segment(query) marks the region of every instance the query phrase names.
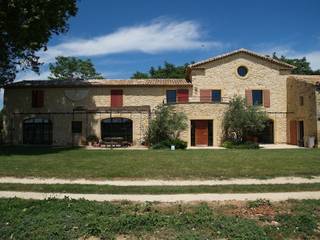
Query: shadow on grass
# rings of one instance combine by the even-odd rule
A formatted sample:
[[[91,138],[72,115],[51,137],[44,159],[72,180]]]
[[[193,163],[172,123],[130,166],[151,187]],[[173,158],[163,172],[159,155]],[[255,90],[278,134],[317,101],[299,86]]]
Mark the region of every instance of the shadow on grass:
[[[72,150],[81,149],[81,147],[72,147],[52,146],[44,146],[38,145],[40,146],[20,146],[2,145],[4,146],[0,146],[0,156],[20,155],[39,155],[52,154],[69,151]]]

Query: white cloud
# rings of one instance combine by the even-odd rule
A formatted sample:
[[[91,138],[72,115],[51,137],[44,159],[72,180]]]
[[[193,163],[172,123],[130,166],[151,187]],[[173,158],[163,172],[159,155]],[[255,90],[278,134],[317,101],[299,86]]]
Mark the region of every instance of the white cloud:
[[[147,25],[141,25],[121,28],[112,33],[90,39],[78,39],[49,47],[48,51],[41,53],[41,60],[45,62],[51,62],[57,55],[72,56],[94,56],[137,51],[137,52],[150,53],[155,53],[163,51],[167,51],[186,50],[213,47],[219,48],[223,45],[222,43],[213,41],[206,41],[202,40],[202,34],[199,25],[193,21],[183,21],[179,22],[175,21],[169,21],[164,19],[160,19]]]
[[[287,46],[273,46],[275,47],[265,48],[261,48],[260,51],[266,54],[271,55],[275,52],[276,52],[278,56],[281,55],[279,56],[283,55],[290,58],[299,58],[306,57],[307,61],[311,62],[310,63],[311,68],[314,70],[320,69],[320,51],[297,51],[292,48],[293,47]]]
[[[39,74],[36,73],[31,71],[32,70],[26,70],[28,71],[19,72],[16,77],[15,81],[28,80],[47,80],[49,75],[50,75],[50,71],[44,71]]]

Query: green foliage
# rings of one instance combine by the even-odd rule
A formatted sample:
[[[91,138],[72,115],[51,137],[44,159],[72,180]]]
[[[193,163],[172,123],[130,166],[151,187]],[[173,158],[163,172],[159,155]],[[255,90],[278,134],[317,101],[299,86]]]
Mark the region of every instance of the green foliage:
[[[47,44],[53,34],[59,34],[67,32],[68,28],[67,22],[70,17],[76,15],[77,11],[76,0],[12,0],[8,1],[0,1],[0,86],[14,80],[16,74],[19,70],[30,69],[39,73],[39,59],[37,51],[47,49]]]
[[[136,79],[155,78],[179,78],[184,79],[186,74],[186,69],[189,64],[187,63],[183,65],[179,66],[166,62],[164,62],[164,66],[163,67],[159,66],[157,67],[159,68],[151,67],[148,73],[145,73],[137,71],[137,72],[133,74],[132,79]]]
[[[316,70],[315,71],[311,69],[310,64],[306,59],[306,57],[298,58],[288,58],[282,55],[281,57],[278,57],[276,53],[274,52],[272,57],[277,60],[279,60],[285,62],[294,66],[297,68],[292,71],[293,74],[304,74],[309,75],[316,74],[320,74],[320,69]]]
[[[222,147],[228,148],[231,149],[259,149],[259,144],[257,143],[252,142],[248,141],[244,142],[235,142],[233,141],[227,140],[223,142]]]
[[[79,58],[58,56],[57,58],[56,56],[56,62],[53,64],[49,64],[49,68],[51,72],[49,79],[54,80],[79,80],[98,79],[102,79],[103,77],[98,73],[97,73],[93,64],[90,59],[87,59],[83,60]]]
[[[87,140],[87,142],[98,142],[99,140],[99,138],[95,135],[90,135],[86,138]]]
[[[175,147],[175,149],[186,149],[187,147],[187,142],[183,141],[179,139],[174,139],[172,140],[168,140],[162,141],[159,143],[153,145],[152,148],[155,149],[170,149],[171,145],[174,145]]]
[[[178,139],[181,132],[187,128],[187,118],[185,114],[181,112],[175,112],[173,106],[167,105],[162,104],[157,106],[154,111],[154,117],[151,121],[148,128],[146,138],[147,143],[153,145],[167,140],[172,141]]]
[[[239,96],[235,96],[230,102],[227,110],[224,116],[223,124],[224,130],[225,139],[231,141],[235,143],[244,143],[247,136],[255,135],[264,129],[266,125],[268,119],[265,112],[261,111],[258,107],[254,106],[248,106],[246,103],[246,99]]]
[[[248,208],[255,208],[263,206],[271,206],[271,202],[267,199],[258,199],[254,201],[249,201],[247,204]]]

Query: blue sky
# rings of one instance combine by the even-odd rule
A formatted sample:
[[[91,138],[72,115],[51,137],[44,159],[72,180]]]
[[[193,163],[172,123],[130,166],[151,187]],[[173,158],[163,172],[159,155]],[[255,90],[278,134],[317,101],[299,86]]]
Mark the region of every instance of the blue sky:
[[[313,68],[320,68],[320,12],[320,0],[297,1],[293,0],[270,0],[266,1],[250,0],[235,1],[228,0],[220,1],[200,0],[196,1],[186,0],[163,0],[159,1],[143,0],[128,1],[120,0],[81,0],[78,4],[79,10],[77,16],[70,20],[70,29],[68,33],[53,37],[49,43],[49,50],[40,54],[44,63],[39,76],[30,72],[19,73],[16,80],[29,79],[46,79],[49,74],[47,64],[53,61],[55,56],[59,55],[74,56],[92,59],[98,72],[102,73],[106,78],[116,79],[129,78],[135,70],[146,71],[152,66],[162,65],[165,60],[177,64],[205,59],[214,55],[240,48],[247,48],[261,53],[270,54],[275,51],[290,57],[297,57],[306,56],[311,63]]]

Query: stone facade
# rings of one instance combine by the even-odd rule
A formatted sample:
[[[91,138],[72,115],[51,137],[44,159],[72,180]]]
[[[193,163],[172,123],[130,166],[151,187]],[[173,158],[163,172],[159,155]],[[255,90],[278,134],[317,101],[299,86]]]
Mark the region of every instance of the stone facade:
[[[194,64],[189,67],[187,79],[190,83],[180,84],[178,79],[168,84],[157,85],[153,80],[137,81],[137,85],[133,84],[123,86],[123,82],[114,80],[112,86],[100,84],[83,87],[77,85],[57,86],[48,82],[48,86],[40,86],[30,83],[26,84],[22,83],[6,87],[4,96],[5,128],[5,142],[13,144],[23,144],[23,121],[29,118],[38,117],[50,119],[53,124],[52,138],[55,145],[85,144],[86,137],[93,134],[101,138],[101,120],[112,117],[118,117],[131,119],[133,124],[133,144],[138,145],[142,144],[153,110],[156,106],[165,102],[167,90],[189,89],[189,102],[173,104],[177,110],[187,114],[189,128],[181,134],[181,138],[191,144],[191,120],[213,120],[213,146],[220,146],[222,142],[222,120],[229,100],[235,95],[246,96],[246,90],[268,90],[270,94],[270,104],[266,107],[262,107],[267,113],[273,124],[274,143],[288,143],[290,138],[289,124],[291,120],[303,120],[305,125],[305,136],[316,136],[319,140],[320,134],[320,124],[319,120],[320,112],[320,94],[314,90],[314,81],[308,83],[290,76],[291,66],[276,61],[245,50],[240,50],[235,52]],[[217,89],[221,90],[222,103],[217,103],[200,102],[200,90],[210,90]],[[112,89],[121,89],[123,93],[123,109],[111,109],[111,93]],[[32,108],[32,90],[44,90],[44,106],[40,108]],[[82,121],[82,132],[80,136],[72,134],[71,127],[71,121]],[[238,66],[245,66],[249,72],[242,78],[237,72]],[[298,96],[304,96],[304,105],[300,106]],[[136,108],[143,106],[147,108]]]

